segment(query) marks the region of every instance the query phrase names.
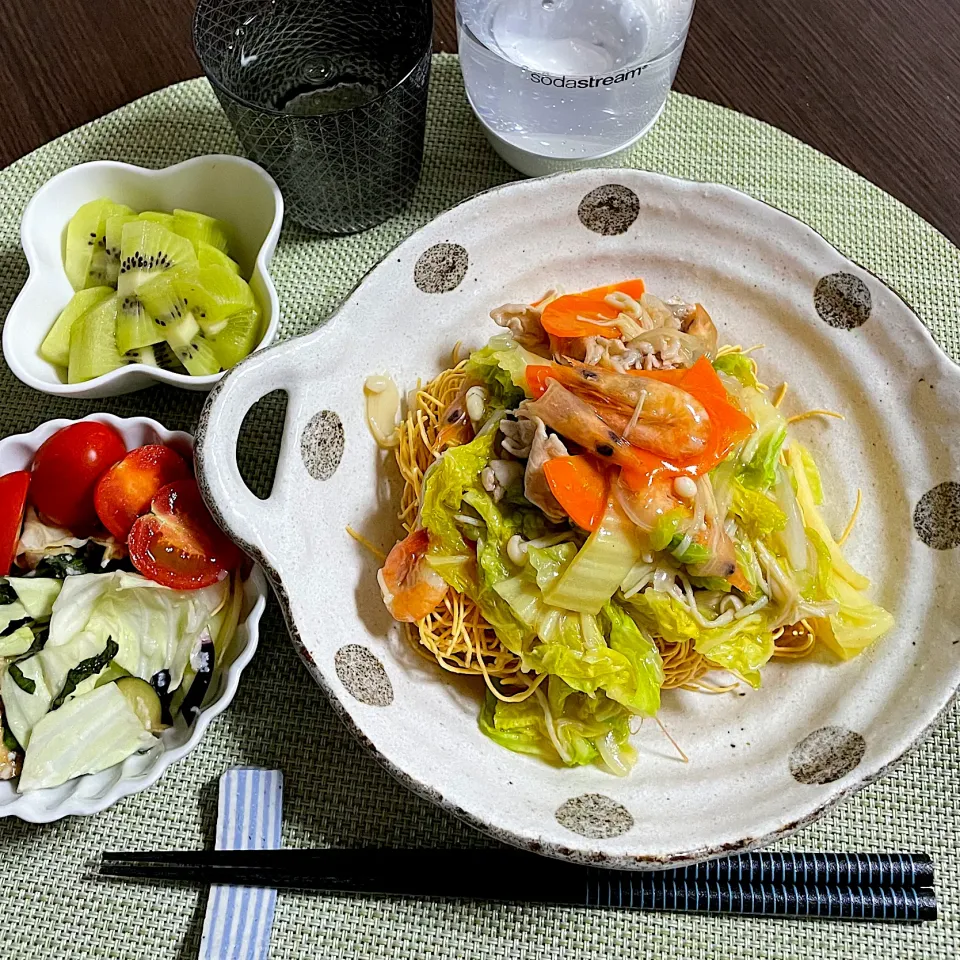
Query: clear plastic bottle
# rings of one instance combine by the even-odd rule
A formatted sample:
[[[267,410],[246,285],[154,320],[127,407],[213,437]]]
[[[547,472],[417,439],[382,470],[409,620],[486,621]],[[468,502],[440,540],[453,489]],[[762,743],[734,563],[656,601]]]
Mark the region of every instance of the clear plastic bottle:
[[[494,148],[519,171],[534,175],[609,161],[649,130],[661,113],[680,60],[694,6],[694,0],[457,0],[457,19],[461,62],[468,98]]]

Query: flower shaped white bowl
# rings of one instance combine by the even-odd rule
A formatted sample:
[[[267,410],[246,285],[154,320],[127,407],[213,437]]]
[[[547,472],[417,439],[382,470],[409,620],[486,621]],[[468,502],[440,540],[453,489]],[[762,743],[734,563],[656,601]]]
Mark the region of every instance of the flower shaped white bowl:
[[[56,787],[19,794],[13,781],[0,781],[0,817],[13,816],[35,823],[50,822],[69,815],[87,815],[100,812],[122,798],[146,789],[158,780],[171,765],[191,751],[198,743],[213,719],[225,710],[235,696],[242,671],[254,655],[259,641],[259,622],[265,607],[268,591],[266,580],[259,566],[255,566],[245,582],[245,602],[237,632],[222,665],[216,672],[200,712],[192,726],[187,726],[181,718],[161,735],[157,743],[147,752],[130,756],[123,762],[98,773],[81,776]],[[107,414],[96,414],[83,419],[110,424],[121,433],[129,450],[148,443],[161,443],[171,446],[189,458],[192,454],[193,440],[188,433],[168,430],[154,420],[140,417],[123,419]],[[46,422],[31,433],[10,436],[0,440],[0,475],[29,467],[36,451],[53,433],[75,421],[59,419]]]
[[[10,310],[3,329],[2,347],[7,364],[20,380],[41,392],[81,398],[102,398],[133,392],[159,382],[190,390],[208,391],[222,374],[194,377],[140,364],[123,367],[95,379],[77,384],[66,384],[59,369],[38,354],[41,343],[73,292],[62,265],[67,223],[81,204],[105,196],[138,210],[170,210],[179,207],[211,215],[229,224],[231,248],[263,309],[264,336],[257,349],[274,341],[280,318],[279,301],[267,267],[275,251],[283,219],[283,200],[275,181],[262,168],[247,159],[230,155],[205,155],[158,171],[112,161],[95,161],[74,166],[49,180],[26,206],[21,225],[21,240],[30,271],[28,280]]]

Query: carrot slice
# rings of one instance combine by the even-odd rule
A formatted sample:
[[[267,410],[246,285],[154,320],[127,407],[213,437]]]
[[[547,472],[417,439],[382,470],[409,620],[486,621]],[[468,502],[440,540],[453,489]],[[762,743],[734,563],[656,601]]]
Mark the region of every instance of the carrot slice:
[[[598,527],[606,509],[608,497],[609,481],[607,472],[585,454],[551,459],[544,464],[544,475],[554,496],[570,517],[578,526],[592,532]]]
[[[572,338],[591,336],[619,337],[621,332],[617,327],[591,321],[611,321],[616,319],[621,311],[605,302],[605,297],[614,292],[620,292],[637,299],[644,293],[643,280],[635,279],[620,282],[557,298],[545,307],[541,315],[541,322],[545,331],[557,337]]]
[[[525,372],[528,387],[530,392],[535,399],[539,399],[546,390],[549,379],[556,379],[556,374],[552,364],[547,364],[543,365],[528,365]]]
[[[678,386],[699,400],[707,412],[711,423],[711,433],[706,450],[695,463],[697,473],[703,475],[725,459],[734,447],[752,433],[755,428],[752,420],[738,409],[730,400],[725,387],[711,364],[705,357],[701,357],[685,374]]]

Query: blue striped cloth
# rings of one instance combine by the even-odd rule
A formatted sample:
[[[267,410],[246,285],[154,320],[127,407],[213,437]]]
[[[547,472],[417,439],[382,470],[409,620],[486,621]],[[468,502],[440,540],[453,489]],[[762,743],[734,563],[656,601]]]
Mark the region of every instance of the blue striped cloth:
[[[216,846],[218,850],[280,849],[281,844],[282,800],[282,774],[278,771],[234,767],[226,771],[220,780]],[[210,892],[198,960],[267,960],[277,890],[262,888],[213,885]]]

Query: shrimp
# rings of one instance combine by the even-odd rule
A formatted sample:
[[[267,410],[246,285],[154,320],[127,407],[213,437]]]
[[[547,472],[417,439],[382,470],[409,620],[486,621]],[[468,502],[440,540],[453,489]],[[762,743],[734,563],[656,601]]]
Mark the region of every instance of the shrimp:
[[[631,421],[631,415],[642,401],[642,408],[630,431],[629,441],[635,445],[663,457],[677,459],[695,457],[704,451],[710,436],[710,417],[700,402],[679,387],[650,377],[640,377],[574,362],[566,366],[555,365],[551,374],[559,383],[578,394],[594,398],[610,406],[610,426],[619,425],[621,434]],[[621,416],[616,415],[616,407],[621,408]]]
[[[451,446],[456,446],[470,442],[473,438],[473,426],[467,408],[467,394],[471,387],[478,385],[479,381],[467,377],[463,382],[456,395],[443,412],[441,419],[441,425],[436,438],[436,450],[441,451]]]
[[[522,408],[526,416],[539,418],[548,426],[566,438],[598,456],[604,461],[635,469],[644,469],[644,464],[638,452],[584,400],[567,390],[555,380],[550,380],[545,391],[537,401],[525,401]]]
[[[410,534],[392,548],[377,576],[385,606],[396,620],[404,622],[417,622],[432,612],[443,600],[449,589],[448,585],[430,566],[426,558],[426,552],[429,545],[429,533],[424,529],[419,529]]]

